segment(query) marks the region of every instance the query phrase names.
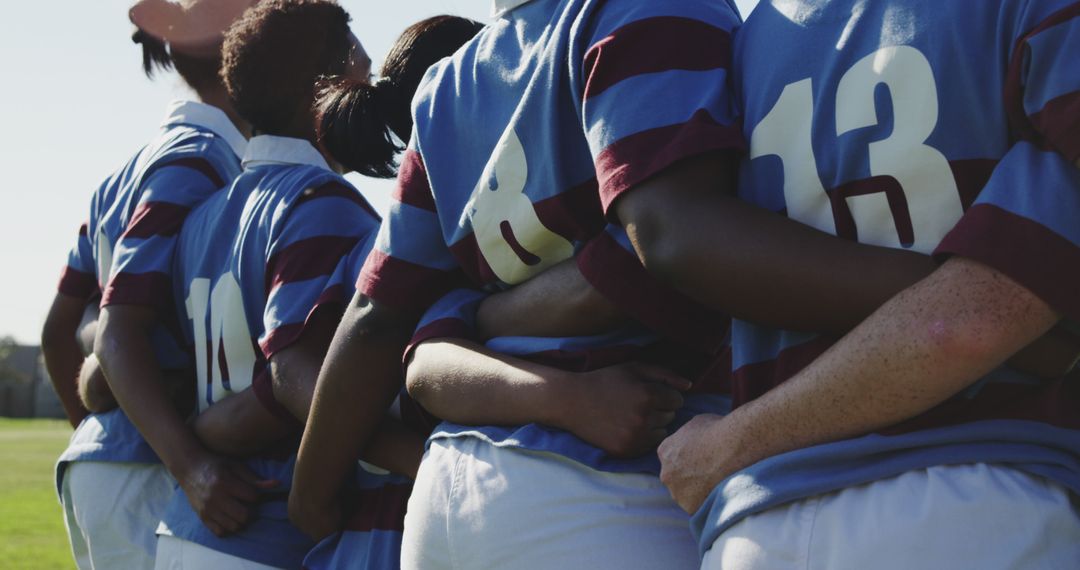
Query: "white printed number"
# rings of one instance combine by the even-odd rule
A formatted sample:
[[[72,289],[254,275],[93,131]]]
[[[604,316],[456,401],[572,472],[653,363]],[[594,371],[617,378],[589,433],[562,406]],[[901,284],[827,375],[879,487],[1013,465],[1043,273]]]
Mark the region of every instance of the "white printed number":
[[[255,365],[256,357],[244,311],[240,287],[231,273],[227,273],[218,280],[211,292],[209,278],[195,278],[191,283],[186,304],[188,314],[193,323],[198,383],[199,411],[235,391],[240,391],[250,386]]]
[[[954,176],[943,153],[925,144],[938,122],[938,94],[930,63],[920,51],[907,45],[880,49],[857,62],[838,82],[836,97],[836,136],[878,124],[874,93],[879,83],[887,86],[892,100],[894,129],[888,138],[868,144],[870,176],[890,177],[899,185],[883,184],[882,190],[870,193],[826,191],[819,175],[812,142],[814,101],[811,78],[788,84],[771,110],[754,129],[751,139],[751,159],[775,154],[782,159],[786,205],[788,216],[826,232],[841,235],[853,230],[861,243],[893,247],[906,247],[928,254],[963,214]]]
[[[481,253],[496,276],[506,284],[516,284],[524,282],[544,269],[573,255],[573,245],[566,239],[550,230],[542,224],[529,197],[524,193],[528,172],[527,158],[521,142],[511,126],[501,138],[466,207],[464,215],[470,222]]]

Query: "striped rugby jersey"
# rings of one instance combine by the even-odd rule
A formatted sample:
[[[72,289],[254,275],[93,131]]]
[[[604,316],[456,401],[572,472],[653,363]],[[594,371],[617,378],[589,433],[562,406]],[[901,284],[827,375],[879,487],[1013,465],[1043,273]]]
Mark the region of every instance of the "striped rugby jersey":
[[[1009,0],[998,2],[907,0],[809,2],[796,0],[761,2],[740,30],[735,44],[735,80],[751,150],[740,168],[740,197],[828,232],[865,243],[913,249],[942,259],[955,254],[985,263],[1030,289],[1075,324],[1080,317],[1080,141],[1080,3],[1073,0]],[[880,433],[788,453],[760,462],[721,483],[694,520],[704,552],[731,523],[778,504],[943,463],[996,462],[1056,481],[1080,493],[1080,385],[1074,380],[1042,381],[1003,367],[939,407]],[[775,330],[736,320],[732,330],[735,404],[746,402],[792,376],[835,342],[824,336]]]
[[[174,285],[185,336],[196,356],[199,412],[232,393],[252,387],[271,411],[282,417],[288,413],[271,399],[268,362],[274,355],[298,341],[308,319],[318,307],[335,306],[342,310],[353,294],[353,283],[373,239],[380,219],[356,189],[330,168],[315,147],[305,140],[261,135],[250,141],[243,163],[244,170],[227,191],[214,196],[190,215],[180,235]],[[247,462],[261,478],[281,480],[282,487],[266,493],[255,520],[240,533],[218,539],[203,525],[180,490],[174,497],[163,518],[167,533],[239,557],[269,565],[297,568],[313,543],[287,521],[287,497],[295,456],[295,443],[285,451]]]
[[[605,232],[605,212],[616,197],[679,160],[711,151],[743,149],[728,85],[731,31],[740,20],[733,5],[724,1],[650,0],[536,0],[509,7],[451,58],[430,69],[414,100],[414,135],[404,157],[391,209],[358,282],[358,289],[377,302],[419,313],[461,285],[492,291],[511,287],[576,254],[586,276],[603,292],[657,332],[687,339],[682,323],[693,323],[706,337],[690,339],[715,353],[726,331],[726,321],[651,281],[614,232]],[[609,470],[656,470],[655,456],[642,462],[610,462],[595,448],[573,453],[582,443],[566,434],[523,425],[524,432],[490,427],[471,429],[468,433],[500,442],[544,442],[528,446],[556,451]],[[648,346],[655,337],[639,328],[603,338],[562,340],[575,345],[574,351]],[[459,314],[453,296],[426,316],[415,340],[467,332],[442,327],[450,321],[439,313]],[[514,353],[535,354],[528,342]],[[656,310],[670,303],[684,312]],[[626,287],[631,278],[651,286]]]
[[[240,156],[245,150],[246,140],[221,110],[205,104],[188,101],[171,102],[156,138],[101,184],[92,196],[89,221],[80,228],[77,245],[71,251],[58,288],[62,294],[90,301],[100,290],[105,292],[104,304],[135,304],[160,308],[161,323],[151,335],[156,355],[164,368],[177,369],[188,367],[189,359],[178,339],[169,285],[177,232],[190,209],[218,191],[240,173]],[[120,409],[103,414],[92,414],[79,426],[58,464],[58,482],[67,462],[78,460],[134,462],[157,462],[157,457]]]

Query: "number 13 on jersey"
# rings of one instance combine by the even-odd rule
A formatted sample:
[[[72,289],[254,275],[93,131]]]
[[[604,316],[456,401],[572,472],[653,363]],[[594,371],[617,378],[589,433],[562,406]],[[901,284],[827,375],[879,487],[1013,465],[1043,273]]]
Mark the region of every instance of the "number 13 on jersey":
[[[836,136],[879,124],[874,95],[878,85],[885,84],[892,100],[893,130],[886,139],[868,143],[869,171],[876,183],[866,188],[824,189],[813,146],[814,96],[811,77],[787,85],[768,114],[755,126],[751,138],[750,159],[775,155],[783,161],[783,191],[789,217],[828,233],[858,238],[860,242],[874,245],[909,248],[929,254],[964,212],[953,173],[944,154],[925,143],[935,129],[939,116],[937,86],[928,59],[917,49],[906,45],[883,48],[859,60],[841,77],[836,89]]]

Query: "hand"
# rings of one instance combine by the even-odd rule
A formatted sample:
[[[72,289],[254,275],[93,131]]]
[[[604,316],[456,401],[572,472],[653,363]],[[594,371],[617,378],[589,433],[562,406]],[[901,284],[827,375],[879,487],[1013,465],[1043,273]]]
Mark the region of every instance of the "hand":
[[[343,514],[340,501],[332,500],[329,504],[317,505],[315,501],[305,500],[294,488],[289,497],[288,509],[290,522],[316,542],[340,530],[343,525]]]
[[[104,413],[116,408],[117,403],[103,373],[96,356],[92,353],[84,359],[77,381],[79,398],[86,409],[93,413]]]
[[[196,462],[178,481],[194,510],[211,532],[220,537],[240,531],[250,522],[252,514],[251,506],[258,502],[260,489],[270,490],[280,484],[276,480],[261,480],[247,467],[207,453]]]
[[[690,389],[690,381],[664,369],[638,363],[627,363],[585,373],[575,380],[580,392],[565,408],[567,415],[556,424],[615,457],[636,457],[653,450],[668,435],[667,428],[684,402],[680,392]]]
[[[692,514],[697,511],[717,484],[740,467],[729,460],[740,455],[731,451],[738,446],[729,445],[732,441],[722,435],[728,426],[723,417],[711,414],[703,414],[695,417],[662,443],[658,451],[662,466],[660,478],[681,508]]]

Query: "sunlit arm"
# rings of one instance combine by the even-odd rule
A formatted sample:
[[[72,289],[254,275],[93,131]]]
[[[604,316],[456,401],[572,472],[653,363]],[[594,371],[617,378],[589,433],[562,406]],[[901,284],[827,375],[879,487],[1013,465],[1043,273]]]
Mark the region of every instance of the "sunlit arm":
[[[714,486],[726,476],[757,461],[784,452],[867,433],[920,414],[958,393],[1055,325],[1060,317],[1033,293],[986,265],[955,257],[930,276],[894,298],[795,377],[722,419],[709,415],[693,421],[661,445],[662,477],[684,509],[695,510]]]
[[[366,448],[387,410],[402,386],[401,357],[418,319],[375,304],[358,292],[341,320],[318,378],[307,424],[299,451],[289,503],[290,520],[312,537],[321,538],[339,529],[341,518],[337,496],[359,453]]]

